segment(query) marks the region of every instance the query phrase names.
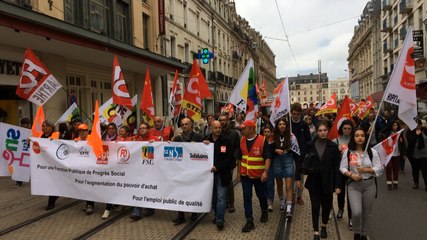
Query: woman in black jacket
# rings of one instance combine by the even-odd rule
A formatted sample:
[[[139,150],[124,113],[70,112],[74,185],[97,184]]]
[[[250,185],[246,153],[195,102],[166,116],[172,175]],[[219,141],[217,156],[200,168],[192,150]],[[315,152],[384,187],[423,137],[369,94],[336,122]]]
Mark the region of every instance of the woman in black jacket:
[[[427,140],[427,124],[422,120],[418,119],[417,121],[418,125],[417,125],[416,129],[407,132],[408,147],[407,151],[407,155],[411,164],[412,170],[412,175],[414,183],[413,189],[419,189],[419,175],[420,169],[424,180],[425,187],[425,191],[427,191],[427,146],[426,148]]]
[[[324,121],[320,121],[316,126],[317,137],[308,143],[302,158],[303,160],[305,155],[312,155],[314,160],[315,169],[314,173],[309,173],[305,182],[305,186],[309,191],[312,213],[312,221],[314,232],[314,240],[327,237],[326,226],[328,222],[333,200],[333,193],[340,194],[341,178],[339,170],[340,158],[339,159],[340,153],[337,145],[328,139],[329,130],[328,123]],[[300,177],[301,166],[299,162],[297,167],[295,176],[296,183],[299,188],[303,188]],[[322,208],[322,221],[320,235],[319,234],[319,221],[320,205]]]

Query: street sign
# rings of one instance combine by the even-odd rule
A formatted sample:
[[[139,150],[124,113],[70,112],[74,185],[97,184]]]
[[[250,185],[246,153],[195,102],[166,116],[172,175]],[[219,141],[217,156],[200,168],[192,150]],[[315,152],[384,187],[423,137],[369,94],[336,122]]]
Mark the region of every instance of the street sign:
[[[413,54],[413,58],[422,58],[424,57],[423,40],[423,31],[421,30],[414,30],[413,32],[414,50]]]

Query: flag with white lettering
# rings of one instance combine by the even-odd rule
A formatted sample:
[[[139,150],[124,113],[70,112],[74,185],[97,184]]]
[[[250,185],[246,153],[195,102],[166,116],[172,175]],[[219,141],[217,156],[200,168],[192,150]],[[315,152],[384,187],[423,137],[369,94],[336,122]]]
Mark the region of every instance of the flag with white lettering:
[[[413,42],[413,36],[412,27],[409,27],[402,47],[399,56],[392,73],[388,84],[383,96],[383,100],[389,103],[399,106],[398,113],[398,117],[412,130],[416,128],[417,124],[416,120],[417,116],[416,88],[415,71],[414,60],[412,56],[414,51]]]
[[[238,81],[233,90],[228,101],[232,104],[237,108],[244,112],[246,112],[247,107],[248,89],[248,81],[250,72],[251,71],[249,70],[254,68],[254,63],[252,59],[249,59],[249,60],[244,70],[240,76]]]
[[[22,66],[17,89],[16,90],[16,94],[20,97],[38,105],[42,105],[50,99],[62,86],[59,82],[32,51],[28,48],[25,53],[24,60]]]

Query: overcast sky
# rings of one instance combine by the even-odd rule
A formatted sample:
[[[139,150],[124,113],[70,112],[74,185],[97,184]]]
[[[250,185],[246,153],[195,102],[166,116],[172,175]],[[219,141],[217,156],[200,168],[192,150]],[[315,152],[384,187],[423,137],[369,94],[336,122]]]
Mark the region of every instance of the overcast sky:
[[[288,76],[295,76],[298,74],[318,73],[317,64],[319,58],[322,63],[322,72],[326,72],[330,80],[334,80],[338,78],[348,78],[347,65],[348,49],[348,45],[354,32],[354,27],[358,24],[358,20],[368,0],[239,0],[235,0],[237,13],[248,21],[251,27],[260,32],[276,56],[275,61],[277,69],[276,74],[277,78]],[[286,32],[289,38],[289,42],[295,56],[296,62],[293,58],[288,43],[284,41],[269,39],[270,38],[286,39],[285,35],[276,6],[276,1],[279,7],[280,12]]]

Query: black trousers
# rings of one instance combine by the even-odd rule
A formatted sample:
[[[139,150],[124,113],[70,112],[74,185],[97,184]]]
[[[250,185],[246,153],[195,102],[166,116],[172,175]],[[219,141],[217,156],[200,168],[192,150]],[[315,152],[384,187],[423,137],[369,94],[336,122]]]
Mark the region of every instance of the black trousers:
[[[345,199],[347,199],[347,205],[348,217],[350,220],[352,215],[351,212],[351,208],[348,197],[348,194],[346,194],[346,189],[347,185],[346,183],[348,179],[349,178],[343,175],[342,176],[342,182],[344,183],[342,187],[341,186],[341,190],[340,194],[337,195],[337,199],[338,205],[339,210],[344,210],[345,203]]]
[[[319,186],[320,187],[316,187],[313,189],[309,189],[309,193],[311,205],[312,213],[312,222],[314,231],[319,231],[319,221],[320,207],[322,207],[322,222],[323,224],[327,224],[329,219],[329,215],[332,207],[333,195],[332,193],[324,193],[322,188]]]
[[[427,158],[421,158],[419,159],[415,158],[411,158],[409,159],[411,166],[412,170],[412,174],[413,180],[415,185],[419,185],[419,172],[421,171],[424,181],[426,187],[427,185]]]

